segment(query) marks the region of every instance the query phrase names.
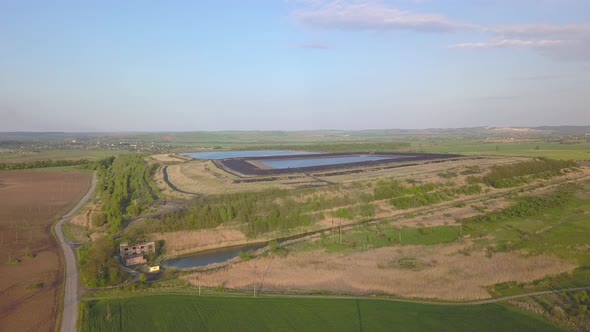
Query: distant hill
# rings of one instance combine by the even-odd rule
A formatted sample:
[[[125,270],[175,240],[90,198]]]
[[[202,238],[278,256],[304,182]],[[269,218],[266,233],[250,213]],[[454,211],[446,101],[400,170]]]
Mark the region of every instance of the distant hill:
[[[555,134],[568,135],[573,135],[590,134],[590,126],[544,126],[540,127],[536,127],[533,129],[536,129],[550,131]]]

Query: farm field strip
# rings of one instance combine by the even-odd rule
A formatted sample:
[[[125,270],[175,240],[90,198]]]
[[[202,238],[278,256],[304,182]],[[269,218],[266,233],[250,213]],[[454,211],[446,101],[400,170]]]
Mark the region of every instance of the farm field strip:
[[[487,304],[475,306],[449,306],[400,303],[378,300],[346,299],[264,298],[229,298],[223,297],[167,296],[163,295],[92,301],[83,304],[82,313],[88,318],[82,320],[81,331],[115,331],[144,330],[163,331],[173,329],[177,331],[191,331],[196,329],[256,331],[265,330],[300,331],[309,329],[327,331],[369,331],[388,330],[394,327],[404,330],[421,330],[435,328],[439,331],[557,331],[558,329],[543,319],[517,309],[497,304]],[[168,310],[162,311],[165,306]]]
[[[84,173],[35,172],[19,171],[0,172],[0,232],[3,255],[0,267],[0,325],[10,330],[26,330],[34,328],[38,330],[52,330],[56,322],[63,276],[63,267],[57,245],[51,233],[51,226],[59,216],[75,205],[88,187],[89,174]],[[29,314],[34,309],[35,315]]]

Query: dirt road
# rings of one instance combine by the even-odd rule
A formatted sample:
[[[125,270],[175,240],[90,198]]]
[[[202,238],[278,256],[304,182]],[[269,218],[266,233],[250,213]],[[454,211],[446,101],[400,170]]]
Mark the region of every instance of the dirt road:
[[[96,172],[94,172],[90,189],[75,207],[67,214],[59,220],[55,227],[55,232],[64,253],[66,277],[64,285],[63,310],[61,318],[61,326],[60,331],[65,332],[69,332],[76,331],[78,308],[80,297],[80,283],[76,256],[74,250],[64,235],[62,227],[64,223],[73,217],[83,205],[87,203],[93,195],[97,184],[97,177]]]

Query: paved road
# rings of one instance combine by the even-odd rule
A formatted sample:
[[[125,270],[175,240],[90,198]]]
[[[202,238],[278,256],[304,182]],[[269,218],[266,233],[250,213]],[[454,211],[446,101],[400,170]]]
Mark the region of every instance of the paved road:
[[[92,182],[90,189],[77,205],[67,214],[58,221],[55,226],[55,232],[64,253],[65,260],[66,276],[63,302],[63,311],[61,319],[61,332],[76,332],[78,310],[78,306],[80,298],[80,285],[76,255],[69,241],[65,238],[62,227],[64,223],[73,217],[83,205],[87,203],[93,195],[96,187],[97,181],[96,170],[93,175]]]

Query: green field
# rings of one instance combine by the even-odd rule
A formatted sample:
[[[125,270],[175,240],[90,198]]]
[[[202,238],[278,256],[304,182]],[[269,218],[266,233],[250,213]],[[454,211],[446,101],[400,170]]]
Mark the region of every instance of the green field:
[[[500,304],[473,305],[432,305],[394,302],[382,300],[328,299],[202,297],[182,295],[163,295],[92,301],[82,305],[81,331],[393,331],[559,331],[556,327],[536,316]]]
[[[486,142],[471,140],[441,140],[437,142],[413,144],[411,149],[419,152],[432,153],[455,153],[469,155],[484,155],[503,156],[545,158],[565,160],[590,160],[590,142],[581,142],[574,144],[562,144],[558,142],[548,142],[540,140],[533,142],[499,143],[491,142]]]
[[[461,237],[459,227],[451,226],[447,226],[422,228],[398,229],[382,225],[375,225],[371,226],[364,226],[345,232],[341,234],[341,245],[338,231],[332,236],[320,238],[320,241],[310,242],[306,242],[290,247],[290,250],[309,250],[326,249],[330,252],[352,252],[397,245],[431,245],[445,243],[450,243]]]
[[[522,250],[531,255],[549,255],[572,261],[580,266],[571,274],[565,274],[553,277],[548,277],[532,283],[524,284],[507,283],[498,285],[492,288],[496,296],[506,296],[550,289],[556,289],[587,286],[590,282],[590,257],[588,248],[590,229],[589,217],[590,205],[590,182],[578,183],[579,189],[575,197],[561,207],[544,210],[541,215],[523,218],[514,218],[493,223],[478,223],[475,228],[469,231],[472,235],[481,234],[488,234],[487,238],[483,238],[475,242],[481,247],[493,244],[498,251]]]

